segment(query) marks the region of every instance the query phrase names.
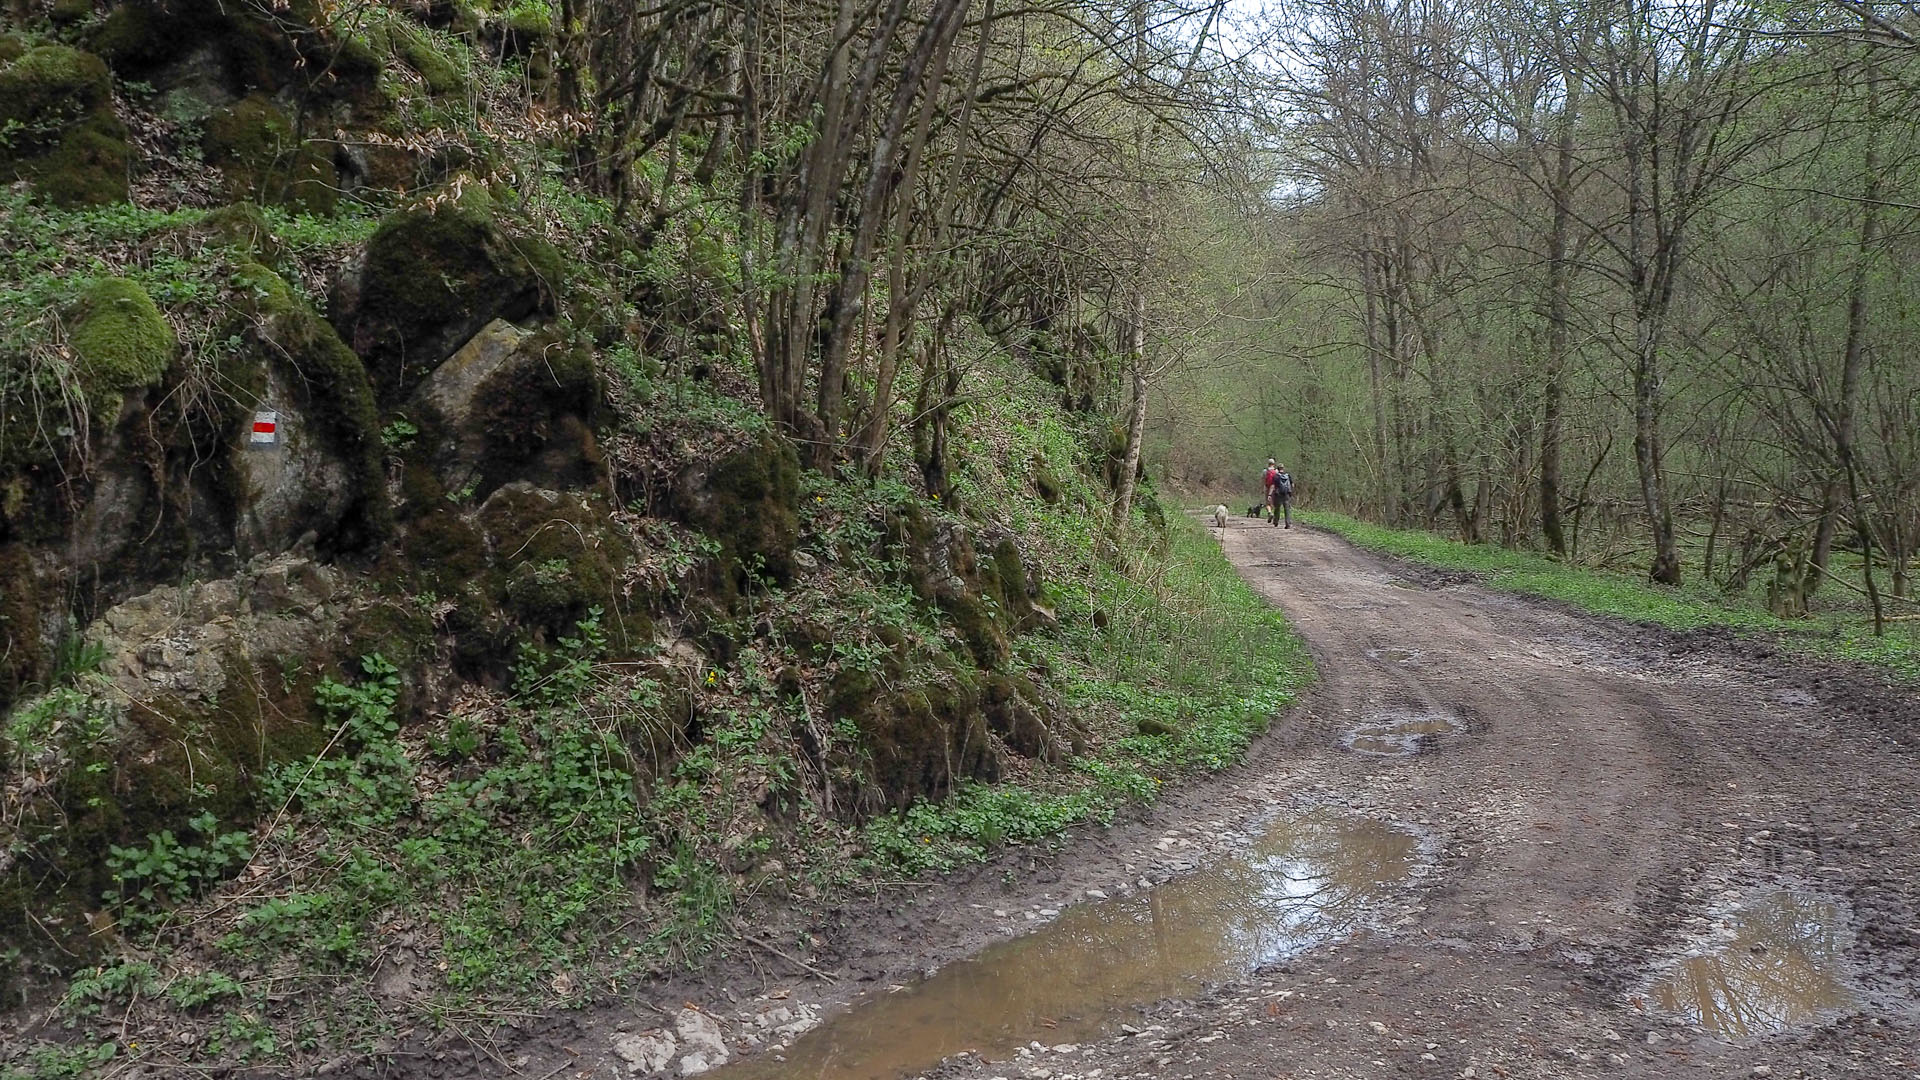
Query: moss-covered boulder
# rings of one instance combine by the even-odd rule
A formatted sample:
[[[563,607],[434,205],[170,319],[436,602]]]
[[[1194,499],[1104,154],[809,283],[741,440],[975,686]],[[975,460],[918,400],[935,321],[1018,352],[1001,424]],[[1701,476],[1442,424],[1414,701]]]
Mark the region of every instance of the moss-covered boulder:
[[[214,112],[207,120],[202,143],[206,162],[220,169],[230,197],[318,214],[330,214],[337,204],[339,183],[329,148],[300,138],[292,118],[261,93]]]
[[[7,584],[0,592],[0,715],[5,715],[22,694],[44,684],[52,673],[54,640],[61,618],[61,599],[42,559],[25,543],[0,543],[0,580]]]
[[[386,21],[370,35],[375,48],[383,47],[390,56],[418,74],[430,94],[437,96],[464,93],[468,85],[465,75],[448,54],[450,46],[439,38],[402,19],[395,18]]]
[[[544,87],[553,76],[554,30],[554,13],[551,6],[541,0],[525,0],[515,5],[495,26],[500,56],[524,59],[528,81],[537,89]]]
[[[424,377],[485,326],[497,319],[515,322],[551,312],[564,262],[550,244],[508,229],[497,206],[483,192],[469,191],[463,198],[405,210],[386,218],[370,240],[362,266],[342,278],[329,312],[343,336],[364,360],[382,401],[397,404],[409,397]]]
[[[244,320],[236,329],[246,346],[226,359],[225,380],[246,394],[250,407],[234,417],[231,435],[236,473],[236,544],[242,553],[284,551],[308,533],[323,550],[356,550],[388,534],[393,516],[386,492],[379,415],[365,367],[325,320],[278,275],[260,264],[244,264],[240,271]],[[272,411],[280,415],[276,441],[267,445],[250,442],[252,412]]]
[[[48,10],[49,19],[57,26],[65,28],[81,22],[93,16],[94,6],[92,0],[55,0]]]
[[[591,354],[550,330],[530,333],[500,319],[490,323],[430,374],[414,395],[407,413],[421,429],[416,452],[432,470],[442,493],[462,492],[481,500],[509,479],[525,479],[544,487],[561,489],[593,487],[605,479],[605,466],[592,431],[591,420],[600,396]]]
[[[624,606],[619,572],[632,561],[633,549],[621,530],[613,524],[610,506],[603,495],[552,491],[520,480],[498,489],[479,509],[477,517],[492,553],[486,584],[493,603],[542,642],[572,631],[593,606],[612,612]]]
[[[0,68],[0,130],[10,133],[0,148],[0,178],[30,181],[38,194],[59,206],[99,205],[126,199],[133,157],[125,127],[113,114],[111,76],[99,57],[63,45],[44,45],[24,51]]]
[[[354,116],[375,117],[389,108],[380,88],[381,61],[364,43],[337,35],[323,7],[315,0],[270,4],[236,4],[213,0],[127,0],[114,6],[86,43],[121,74],[151,82],[164,93],[181,73],[213,69],[221,96],[239,99],[255,92],[287,93],[307,107],[344,104]]]
[[[269,267],[279,262],[285,250],[259,206],[251,202],[241,201],[210,211],[192,226],[192,233],[199,240],[231,249],[247,262]]]
[[[106,64],[98,57],[67,46],[55,44],[28,49],[0,68],[0,127],[11,129],[8,146],[46,146],[57,139],[60,129],[111,103],[112,80]]]
[[[941,798],[963,780],[995,781],[1000,777],[1003,764],[993,748],[974,675],[949,661],[929,677],[907,678],[903,670],[879,673],[851,669],[840,672],[829,684],[827,710],[832,719],[850,721],[859,731],[870,765],[873,790],[867,809],[903,808],[919,797]]]
[[[1072,725],[1070,712],[1031,679],[1021,675],[991,674],[985,680],[982,698],[982,709],[989,727],[1008,748],[1024,757],[1058,763],[1069,755],[1084,751],[1085,733]]]
[[[0,940],[32,949],[55,937],[63,954],[45,959],[73,967],[109,939],[95,940],[85,913],[102,911],[102,896],[111,886],[109,848],[142,845],[152,834],[169,830],[185,837],[190,819],[209,813],[223,830],[249,829],[259,811],[259,780],[274,765],[312,755],[325,746],[333,727],[314,708],[317,680],[353,656],[341,626],[363,602],[345,574],[309,560],[284,556],[244,567],[238,575],[181,586],[163,586],[110,608],[84,632],[88,648],[101,658],[97,674],[25,705],[12,727],[26,745],[10,747],[27,776],[0,827],[0,895],[14,903],[0,902]]]
[[[522,480],[501,486],[478,506],[444,500],[441,506],[414,513],[402,527],[399,543],[382,563],[380,577],[393,592],[430,593],[449,603],[442,619],[457,675],[489,685],[504,685],[522,644],[545,646],[574,631],[592,609],[599,608],[612,653],[628,657],[652,640],[653,628],[642,596],[631,596],[628,575],[637,551],[604,495],[548,490]]]
[[[791,444],[768,433],[758,443],[713,462],[691,464],[676,478],[673,497],[675,515],[718,541],[722,549],[717,587],[729,597],[747,588],[750,574],[784,585],[791,582],[794,568],[793,550],[798,539],[799,459]]]
[[[178,341],[172,329],[140,284],[125,278],[107,278],[99,281],[85,294],[80,314],[70,330],[68,343],[80,363],[81,383],[90,404],[102,412],[115,413],[124,394],[157,384],[178,354]]]

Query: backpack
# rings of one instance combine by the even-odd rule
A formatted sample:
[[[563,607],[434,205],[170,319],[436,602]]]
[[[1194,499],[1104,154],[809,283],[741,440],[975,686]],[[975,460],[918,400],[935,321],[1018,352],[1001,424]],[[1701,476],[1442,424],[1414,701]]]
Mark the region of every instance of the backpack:
[[[1293,483],[1289,474],[1282,471],[1274,482],[1278,494],[1285,497],[1290,497],[1293,493]]]
[[[1280,474],[1278,470],[1270,467],[1264,474],[1263,485],[1265,488],[1271,490],[1278,482]]]

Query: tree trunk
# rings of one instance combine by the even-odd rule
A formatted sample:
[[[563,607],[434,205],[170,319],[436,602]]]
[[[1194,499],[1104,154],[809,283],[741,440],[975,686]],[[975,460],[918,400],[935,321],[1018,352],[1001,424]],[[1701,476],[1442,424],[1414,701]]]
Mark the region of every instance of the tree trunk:
[[[1850,281],[1847,331],[1843,357],[1840,398],[1828,426],[1845,477],[1847,498],[1854,528],[1862,549],[1864,583],[1871,604],[1876,637],[1885,633],[1884,614],[1873,572],[1874,551],[1868,511],[1862,504],[1855,444],[1855,417],[1866,330],[1868,269],[1878,229],[1881,187],[1873,122],[1877,112],[1877,70],[1868,69],[1869,121],[1864,166],[1865,171],[1862,213],[1856,262]]]
[[[1391,456],[1386,397],[1382,373],[1378,289],[1370,239],[1364,239],[1361,255],[1361,276],[1364,307],[1363,328],[1368,367],[1374,444],[1378,467],[1378,505],[1382,522],[1395,525],[1395,470]],[[1370,238],[1370,231],[1362,235]]]
[[[1143,285],[1136,283],[1133,300],[1129,331],[1130,376],[1132,400],[1114,512],[1116,531],[1125,531],[1129,520],[1134,497],[1146,419],[1148,386],[1145,371],[1146,304]]]
[[[1663,448],[1659,426],[1658,397],[1660,386],[1656,340],[1644,331],[1634,374],[1635,428],[1635,457],[1643,506],[1650,526],[1655,551],[1648,577],[1656,583],[1675,585],[1681,584],[1682,572],[1676,546],[1672,513],[1664,483]]]
[[[1547,341],[1540,452],[1540,523],[1550,552],[1563,557],[1567,551],[1560,515],[1562,416],[1565,368],[1570,341],[1571,266],[1568,257],[1576,125],[1580,78],[1569,70],[1566,79],[1566,102],[1560,117],[1552,195],[1554,205],[1549,239]]]

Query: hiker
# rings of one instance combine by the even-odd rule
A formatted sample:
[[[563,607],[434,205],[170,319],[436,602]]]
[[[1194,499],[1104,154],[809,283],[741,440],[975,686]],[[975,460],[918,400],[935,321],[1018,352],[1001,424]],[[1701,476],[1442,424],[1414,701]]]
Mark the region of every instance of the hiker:
[[[1293,482],[1284,465],[1270,458],[1263,480],[1271,523],[1276,526],[1280,525],[1284,515],[1286,529],[1291,527],[1290,506],[1293,490]]]

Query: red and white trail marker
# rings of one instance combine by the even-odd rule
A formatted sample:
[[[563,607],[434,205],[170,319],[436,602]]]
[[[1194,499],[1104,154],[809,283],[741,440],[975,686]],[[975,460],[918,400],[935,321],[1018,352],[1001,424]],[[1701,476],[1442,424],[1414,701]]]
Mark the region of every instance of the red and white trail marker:
[[[249,442],[256,445],[270,445],[279,443],[279,425],[277,411],[259,411],[254,413]]]

